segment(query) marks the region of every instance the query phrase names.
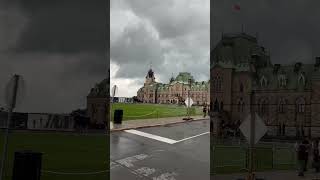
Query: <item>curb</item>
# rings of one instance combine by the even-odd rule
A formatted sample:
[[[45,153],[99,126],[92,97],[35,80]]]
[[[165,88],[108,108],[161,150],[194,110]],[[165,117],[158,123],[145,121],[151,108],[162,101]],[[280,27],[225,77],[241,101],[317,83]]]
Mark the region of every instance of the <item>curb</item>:
[[[144,126],[132,127],[125,128],[113,129],[109,131],[111,132],[115,132],[127,130],[134,129],[146,128],[155,127],[170,125],[178,124],[188,122],[198,121],[205,120],[209,120],[209,118],[203,118],[199,119],[187,120],[184,121],[174,122],[163,124],[148,125]]]

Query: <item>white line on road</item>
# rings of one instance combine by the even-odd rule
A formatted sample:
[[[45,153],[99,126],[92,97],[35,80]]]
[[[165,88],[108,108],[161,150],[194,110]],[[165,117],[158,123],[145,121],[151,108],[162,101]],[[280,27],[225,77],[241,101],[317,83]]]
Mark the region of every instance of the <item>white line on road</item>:
[[[133,130],[125,130],[125,132],[141,136],[145,137],[159,141],[164,142],[169,144],[173,144],[184,141],[194,138],[207,134],[211,133],[209,132],[202,133],[194,136],[193,136],[183,139],[177,141],[172,139],[167,138],[156,135],[150,134],[151,133],[146,133],[141,131]]]
[[[176,143],[180,142],[191,139],[197,137],[207,134],[211,133],[210,132],[207,132],[203,133],[193,136],[180,140],[176,142]]]
[[[133,130],[125,130],[125,132],[126,132],[137,135],[145,137],[159,141],[164,142],[169,144],[173,144],[177,143],[177,141],[163,137],[147,133],[141,131]]]

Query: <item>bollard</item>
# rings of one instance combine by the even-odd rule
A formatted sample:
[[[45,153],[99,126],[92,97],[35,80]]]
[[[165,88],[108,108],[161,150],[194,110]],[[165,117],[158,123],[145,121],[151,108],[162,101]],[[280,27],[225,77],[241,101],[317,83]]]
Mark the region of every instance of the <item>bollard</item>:
[[[121,109],[116,109],[114,112],[114,124],[120,124],[118,125],[122,124],[123,114],[123,110]]]
[[[12,180],[24,180],[29,179],[36,180],[40,180],[41,174],[42,157],[42,153],[29,151],[21,151],[19,152],[15,152]]]

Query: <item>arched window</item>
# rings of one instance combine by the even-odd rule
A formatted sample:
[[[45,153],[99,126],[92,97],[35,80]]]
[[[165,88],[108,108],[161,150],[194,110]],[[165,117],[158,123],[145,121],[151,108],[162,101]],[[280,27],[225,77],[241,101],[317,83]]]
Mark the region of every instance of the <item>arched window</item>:
[[[285,112],[285,108],[284,108],[286,104],[285,98],[284,100],[282,97],[279,101],[278,108],[278,112],[280,113],[284,113]]]
[[[217,74],[215,78],[213,80],[213,87],[215,91],[221,91],[222,85],[222,78]]]
[[[297,99],[296,104],[296,111],[299,113],[304,113],[305,111],[305,102],[304,98],[301,97]]]
[[[260,100],[259,107],[259,113],[262,114],[266,114],[268,111],[268,103],[267,99],[264,98]]]
[[[237,109],[238,107],[238,112],[244,112],[245,104],[242,98],[240,98],[238,102],[238,106]]]
[[[243,84],[244,83],[240,83],[240,92],[243,92],[244,89]]]
[[[220,106],[220,110],[223,110],[223,102],[221,100]]]

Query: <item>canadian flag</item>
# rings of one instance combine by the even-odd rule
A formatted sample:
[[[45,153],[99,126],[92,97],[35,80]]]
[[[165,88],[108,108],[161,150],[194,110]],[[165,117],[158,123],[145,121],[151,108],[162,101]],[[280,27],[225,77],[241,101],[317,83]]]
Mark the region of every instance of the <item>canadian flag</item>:
[[[239,11],[240,11],[240,5],[239,4],[235,4],[233,7],[234,10]]]

